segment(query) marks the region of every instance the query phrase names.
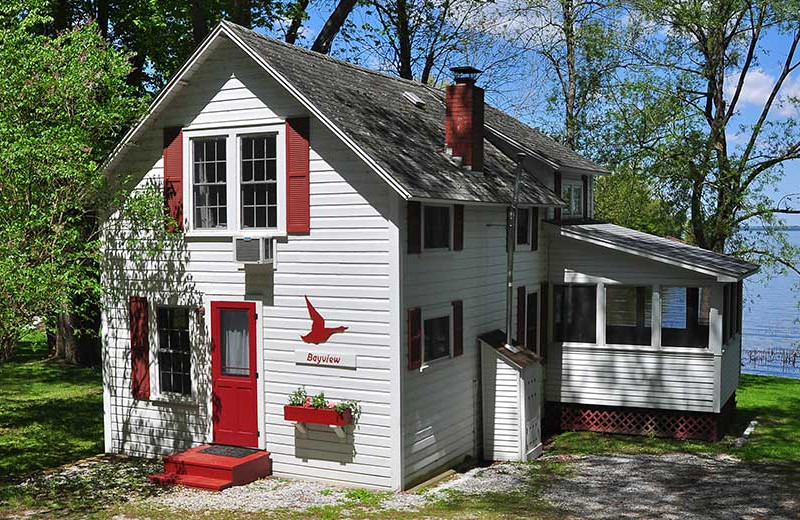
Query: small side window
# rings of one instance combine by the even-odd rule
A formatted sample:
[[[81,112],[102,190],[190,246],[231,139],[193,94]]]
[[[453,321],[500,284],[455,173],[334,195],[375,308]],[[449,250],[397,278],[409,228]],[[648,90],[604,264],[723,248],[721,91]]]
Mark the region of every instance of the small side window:
[[[440,316],[440,317],[425,319],[423,324],[424,346],[424,357],[423,362],[429,362],[438,359],[450,356],[451,352],[450,319],[450,315]]]
[[[450,249],[451,245],[451,206],[424,205],[423,208],[423,245],[424,249]]]
[[[159,386],[161,393],[168,393],[188,396],[192,394],[191,386],[191,358],[189,309],[182,307],[157,307],[158,368],[159,372]]]

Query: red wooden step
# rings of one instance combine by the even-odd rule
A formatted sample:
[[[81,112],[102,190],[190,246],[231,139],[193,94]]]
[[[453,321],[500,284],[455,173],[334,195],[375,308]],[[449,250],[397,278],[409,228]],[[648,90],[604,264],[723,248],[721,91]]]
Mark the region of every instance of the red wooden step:
[[[210,446],[205,444],[190,449],[180,453],[164,457],[164,472],[150,477],[151,481],[167,485],[179,484],[207,489],[219,490],[229,486],[246,484],[271,474],[271,461],[270,454],[265,451],[257,451],[243,457],[235,457],[218,455],[201,452]],[[200,483],[195,486],[195,481]]]
[[[152,482],[164,485],[181,485],[214,491],[220,491],[233,485],[232,481],[192,475],[169,473],[161,473],[150,475],[149,478]]]

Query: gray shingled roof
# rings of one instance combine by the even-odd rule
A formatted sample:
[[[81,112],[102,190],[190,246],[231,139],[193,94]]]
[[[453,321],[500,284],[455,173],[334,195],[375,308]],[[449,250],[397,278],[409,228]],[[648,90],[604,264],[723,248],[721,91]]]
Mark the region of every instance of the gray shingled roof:
[[[224,22],[225,26],[272,67],[352,140],[414,198],[442,199],[464,201],[506,203],[512,196],[515,162],[486,138],[484,175],[480,176],[461,166],[446,154],[444,147],[444,93],[440,90],[366,69],[266,37],[234,24]],[[558,164],[601,172],[601,168],[497,109],[487,106],[485,117],[486,124],[496,127],[524,145]],[[522,181],[520,203],[538,205],[564,205],[563,201],[531,174],[525,174]],[[411,92],[426,103],[419,108],[403,97],[404,92]]]
[[[734,257],[717,253],[675,240],[656,236],[609,223],[593,222],[560,223],[550,222],[560,226],[562,233],[571,238],[590,241],[599,245],[604,245],[646,255],[668,263],[681,264],[714,273],[741,279],[753,274],[759,269],[757,265]]]

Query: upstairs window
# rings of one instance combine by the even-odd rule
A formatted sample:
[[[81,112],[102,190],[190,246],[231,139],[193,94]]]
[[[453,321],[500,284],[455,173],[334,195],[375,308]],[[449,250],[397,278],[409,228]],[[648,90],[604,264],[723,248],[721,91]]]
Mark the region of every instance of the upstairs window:
[[[562,186],[562,197],[567,204],[567,206],[562,209],[562,219],[578,219],[583,217],[583,196],[584,198],[582,182],[564,182]]]
[[[277,228],[277,178],[276,135],[272,135],[241,138],[241,208],[242,228]]]
[[[424,249],[449,249],[451,244],[451,206],[423,205],[423,245]]]
[[[157,307],[157,318],[158,362],[160,392],[184,395],[191,395],[190,327],[189,309],[178,307]]]
[[[530,244],[530,216],[531,210],[528,208],[517,208],[516,236],[516,245],[523,245]]]
[[[566,342],[596,343],[596,286],[570,285],[555,285],[554,290],[554,333],[555,341]]]
[[[193,188],[194,210],[194,227],[203,229],[227,228],[227,173],[226,140],[223,136],[218,138],[197,139],[193,141]]]

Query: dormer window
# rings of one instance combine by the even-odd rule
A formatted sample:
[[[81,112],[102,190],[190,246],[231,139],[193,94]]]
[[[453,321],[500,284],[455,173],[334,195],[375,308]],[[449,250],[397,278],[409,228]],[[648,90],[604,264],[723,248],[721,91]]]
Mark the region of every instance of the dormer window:
[[[562,209],[562,219],[578,219],[583,217],[583,199],[584,195],[582,182],[578,181],[564,181],[562,185],[562,197],[567,204],[567,206]]]

